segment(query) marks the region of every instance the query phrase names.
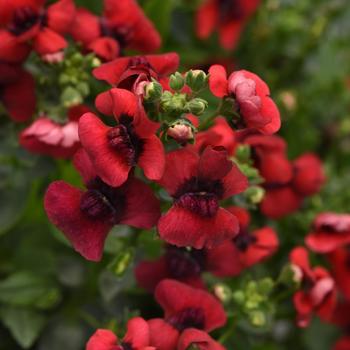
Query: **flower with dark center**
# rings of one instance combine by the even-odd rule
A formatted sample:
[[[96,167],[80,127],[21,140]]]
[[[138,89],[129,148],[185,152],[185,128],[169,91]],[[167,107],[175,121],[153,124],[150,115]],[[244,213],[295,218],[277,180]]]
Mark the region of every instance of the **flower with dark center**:
[[[185,350],[186,348],[179,345],[183,342],[182,337],[202,336],[206,338],[208,342],[212,342],[216,344],[206,332],[209,332],[224,325],[226,321],[226,316],[223,308],[218,300],[207,292],[202,290],[190,287],[182,283],[172,280],[167,279],[160,282],[157,287],[155,293],[155,298],[164,310],[164,319],[153,319],[148,322],[150,327],[151,341],[152,346],[155,346],[157,350],[173,350],[178,349]]]
[[[113,127],[106,126],[95,114],[87,113],[82,116],[79,121],[79,133],[81,144],[89,156],[94,166],[99,177],[106,183],[113,187],[118,187],[126,181],[132,168],[137,165],[143,169],[146,177],[152,180],[159,180],[163,174],[165,163],[165,159],[163,145],[155,133],[159,127],[158,123],[153,122],[148,119],[142,106],[135,95],[128,91],[123,89],[114,88],[107,92],[100,94],[96,100],[96,106],[99,111],[107,115],[113,115],[118,124]]]
[[[127,57],[119,58],[111,62],[102,65],[93,71],[94,76],[98,79],[106,81],[111,85],[129,90],[139,94],[138,91],[138,86],[143,82],[149,82],[153,78],[161,82],[177,69],[179,64],[179,56],[175,53],[166,53],[168,54]]]
[[[104,0],[104,10],[101,18],[97,16],[85,9],[78,9],[72,31],[72,35],[75,41],[82,43],[83,47],[88,50],[93,52],[102,59],[106,61],[110,61],[118,57],[124,49],[133,49],[145,53],[157,51],[161,44],[161,37],[150,20],[146,17],[141,8],[135,0]],[[88,32],[85,28],[89,28]]]
[[[345,246],[350,243],[350,214],[341,214],[329,212],[325,212],[316,216],[313,222],[311,231],[306,237],[305,241],[308,247],[312,250],[319,253],[328,253]]]
[[[0,58],[10,62],[16,61],[20,56],[22,60],[26,58],[32,48],[41,56],[58,53],[68,45],[63,35],[70,31],[72,22],[73,22],[75,13],[75,6],[73,0],[60,0],[47,7],[44,6],[45,1],[25,0],[19,2],[5,1],[2,9],[6,15],[7,22],[0,25],[4,25],[6,29],[0,32]]]
[[[62,231],[78,252],[88,260],[99,261],[102,256],[105,238],[113,226],[119,224],[129,225],[139,228],[149,229],[156,223],[160,215],[159,203],[151,189],[138,179],[131,177],[120,187],[112,187],[102,181],[96,174],[87,154],[82,149],[75,154],[74,162],[76,167],[84,179],[86,191],[82,191],[62,181],[55,181],[49,187],[45,195],[45,209],[50,221]]]
[[[218,31],[220,44],[224,48],[230,50],[235,48],[239,40],[242,31],[248,19],[256,10],[261,0],[205,0],[200,6],[196,14],[196,30],[197,36],[201,39],[207,39],[214,31]]]
[[[247,250],[252,243],[253,245],[256,241],[258,239],[247,231],[241,230],[240,230],[239,234],[234,238],[234,243],[238,250],[239,250],[242,252],[248,251]]]
[[[309,263],[308,253],[306,249],[302,247],[295,247],[290,254],[290,261],[292,265],[298,271],[298,277],[301,282],[301,288],[294,295],[293,299],[295,308],[298,314],[297,317],[297,323],[299,327],[306,327],[309,323],[313,314],[316,313],[321,319],[326,321],[331,319],[336,303],[337,294],[334,280],[333,279],[327,270],[319,266],[312,268]]]
[[[232,162],[227,159],[227,153],[225,149],[208,147],[200,154],[196,153],[193,147],[187,147],[167,154],[167,163],[163,177],[159,182],[174,199],[174,204],[170,209],[160,220],[158,224],[158,231],[161,237],[169,243],[178,246],[190,246],[198,249],[216,246],[225,240],[233,238],[238,232],[238,224],[235,216],[219,206],[219,201],[244,191],[247,186],[247,179]]]
[[[98,329],[90,338],[86,346],[86,350],[157,350],[151,346],[150,341],[150,333],[149,326],[143,318],[139,317],[136,317],[129,320],[127,324],[127,331],[123,339],[119,340],[118,338],[112,331],[104,329]]]

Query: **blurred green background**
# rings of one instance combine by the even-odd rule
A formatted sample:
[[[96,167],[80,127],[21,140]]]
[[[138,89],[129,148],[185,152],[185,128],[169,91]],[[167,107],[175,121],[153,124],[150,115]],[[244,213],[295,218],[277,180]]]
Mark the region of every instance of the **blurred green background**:
[[[308,200],[300,212],[273,224],[278,230],[281,242],[280,252],[266,264],[248,272],[253,276],[276,276],[287,259],[289,250],[297,244],[301,244],[315,213],[327,210],[343,212],[349,211],[350,197],[350,90],[350,1],[343,0],[265,0],[248,24],[237,48],[233,53],[220,49],[215,35],[208,41],[199,41],[194,34],[194,12],[200,1],[190,0],[142,0],[141,4],[163,36],[162,52],[175,51],[180,54],[183,70],[193,67],[204,67],[218,60],[255,72],[267,82],[280,108],[283,120],[280,134],[287,139],[291,159],[307,151],[313,151],[319,154],[325,163],[328,182],[322,193]],[[79,178],[68,161],[58,161],[29,154],[18,146],[16,135],[22,126],[14,125],[7,116],[1,116],[0,141],[0,350],[30,349],[45,350],[81,350],[95,328],[105,326],[120,330],[128,317],[139,309],[146,318],[158,315],[159,311],[149,295],[135,288],[131,263],[122,274],[118,270],[122,252],[128,246],[131,254],[137,260],[142,256],[153,256],[158,253],[160,244],[154,238],[154,233],[145,232],[140,235],[135,247],[129,247],[128,229],[120,228],[109,237],[104,260],[99,264],[87,262],[72,250],[62,236],[48,222],[43,209],[42,198],[48,184],[54,179],[62,179],[79,185]],[[238,321],[227,341],[227,349],[278,350],[286,349],[311,350],[329,350],[340,333],[335,327],[314,321],[307,330],[299,330],[294,325],[294,310],[289,300],[277,305],[275,319],[268,329],[253,329]],[[103,1],[89,0],[76,0],[76,3],[97,12],[101,11]],[[314,257],[315,262],[327,264],[319,257]]]

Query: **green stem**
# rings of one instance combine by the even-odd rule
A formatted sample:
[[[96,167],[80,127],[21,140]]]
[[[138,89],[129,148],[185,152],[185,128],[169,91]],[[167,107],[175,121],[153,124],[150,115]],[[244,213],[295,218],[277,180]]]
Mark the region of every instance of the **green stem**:
[[[223,104],[224,99],[221,99],[219,104],[217,108],[213,113],[208,116],[207,117],[204,122],[200,125],[199,130],[201,131],[207,129],[211,124],[214,119],[220,114]]]
[[[224,344],[226,341],[232,334],[235,328],[235,324],[234,319],[233,317],[232,320],[226,330],[221,336],[218,340],[219,343]]]

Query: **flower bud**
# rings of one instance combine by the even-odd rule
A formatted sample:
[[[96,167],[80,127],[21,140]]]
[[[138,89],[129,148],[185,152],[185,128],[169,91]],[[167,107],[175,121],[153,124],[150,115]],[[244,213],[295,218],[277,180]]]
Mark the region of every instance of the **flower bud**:
[[[230,288],[227,285],[223,284],[218,284],[214,286],[214,293],[219,300],[223,303],[227,303],[231,300],[232,296],[232,292]]]
[[[175,91],[179,91],[184,87],[185,81],[184,77],[178,72],[176,72],[170,76],[169,84],[170,88],[174,90]]]
[[[251,155],[251,150],[249,145],[244,145],[242,144],[237,147],[235,156],[240,163],[248,163],[250,159]]]
[[[249,316],[251,324],[256,327],[261,327],[265,326],[267,321],[266,318],[265,314],[261,311],[260,310],[256,310],[249,313]]]
[[[108,269],[113,272],[116,276],[122,276],[130,265],[134,256],[133,252],[131,249],[127,249],[124,251],[119,253],[113,261],[108,265]]]
[[[186,96],[182,94],[176,94],[172,95],[171,93],[166,91],[163,95],[161,101],[161,106],[166,113],[173,116],[178,116],[184,113],[184,109],[186,102]]]
[[[144,97],[146,101],[151,101],[149,102],[157,101],[161,98],[163,90],[161,84],[155,81],[153,81],[145,85],[144,90]]]
[[[281,271],[279,276],[278,281],[289,287],[298,287],[300,284],[302,280],[303,274],[302,270],[297,266],[293,264],[287,264],[289,265],[285,265]]]
[[[244,194],[249,203],[254,204],[259,204],[263,199],[265,194],[265,190],[262,187],[258,186],[250,186],[244,193]]]
[[[83,103],[83,98],[80,92],[76,89],[70,86],[67,86],[63,91],[61,95],[61,101],[64,107],[68,108],[74,106],[78,105],[82,103]]]
[[[180,119],[172,124],[168,129],[167,132],[167,136],[171,137],[172,138],[178,143],[182,145],[194,139],[194,136],[193,131],[194,127],[187,121],[183,119]]]
[[[193,91],[197,92],[203,89],[207,86],[209,76],[203,71],[201,70],[191,70],[186,73],[186,83],[191,89]]]
[[[191,113],[195,115],[199,115],[203,114],[203,113],[208,106],[208,102],[206,100],[199,98],[195,98],[188,102],[185,107],[186,111]]]

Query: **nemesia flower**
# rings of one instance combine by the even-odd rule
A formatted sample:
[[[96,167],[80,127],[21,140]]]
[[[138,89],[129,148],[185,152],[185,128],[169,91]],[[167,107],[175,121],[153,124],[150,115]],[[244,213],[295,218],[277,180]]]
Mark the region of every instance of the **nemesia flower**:
[[[19,66],[6,63],[0,61],[0,103],[2,103],[12,119],[17,122],[24,122],[31,118],[35,111],[36,106],[35,83],[32,75],[24,70]]]
[[[141,181],[131,176],[121,187],[112,187],[103,182],[97,175],[85,151],[81,148],[74,157],[74,164],[83,178],[86,189],[85,192],[63,181],[56,181],[50,184],[45,195],[44,204],[46,212],[51,222],[60,229],[72,244],[75,250],[88,260],[99,261],[102,257],[104,242],[108,233],[114,225],[123,224],[145,229],[150,229],[155,225],[160,215],[159,203],[150,188]]]
[[[144,90],[143,88],[145,83],[150,82],[152,78],[158,81],[163,81],[166,77],[177,69],[179,64],[179,56],[175,53],[165,53],[167,54],[126,57],[118,58],[111,62],[106,63],[95,69],[94,68],[93,74],[97,79],[106,81],[113,86],[129,90],[139,95],[142,95]]]
[[[80,142],[78,134],[78,121],[79,117],[90,109],[83,105],[81,105],[70,108],[68,111],[68,121],[61,123],[56,122],[45,116],[43,116],[36,120],[28,127],[21,132],[19,141],[22,146],[32,153],[43,154],[58,158],[71,158],[80,146]]]
[[[227,159],[227,152],[223,147],[214,148],[210,146],[204,150],[202,154],[198,154],[192,147],[188,147],[170,152],[166,155],[166,166],[162,179],[158,181],[174,199],[173,205],[167,213],[162,216],[158,223],[158,230],[160,237],[169,243],[180,247],[189,246],[199,249],[205,247],[210,248],[218,245],[228,239],[232,239],[238,232],[238,223],[236,217],[219,205],[220,200],[228,198],[245,190],[248,184],[247,179],[233,163]]]
[[[323,320],[330,320],[336,304],[336,290],[335,283],[329,272],[322,267],[316,266],[318,267],[311,268],[309,263],[307,250],[301,246],[293,249],[290,255],[290,260],[293,268],[297,270],[300,275],[301,281],[301,289],[295,293],[293,299],[294,305],[298,314],[297,319],[297,323],[299,327],[306,327],[309,323],[314,312]]]
[[[152,319],[148,321],[150,328],[151,344],[158,350],[186,350],[188,345],[192,344],[197,346],[201,349],[210,350],[223,349],[220,345],[213,340],[207,333],[212,331],[222,326],[226,323],[226,317],[224,309],[218,300],[213,296],[207,292],[200,289],[196,289],[177,281],[167,279],[159,283],[155,291],[155,298],[164,311],[164,319]]]
[[[76,41],[81,42],[86,50],[92,51],[101,58],[107,61],[117,58],[125,48],[137,50],[146,53],[155,51],[161,46],[161,38],[150,20],[148,20],[135,0],[104,0],[104,9],[102,17],[98,17],[89,11],[83,8],[78,8],[75,21],[72,27],[71,34]]]
[[[349,350],[350,348],[350,336],[345,336],[341,338],[336,342],[336,343],[332,349],[333,350]]]
[[[228,50],[234,49],[237,44],[245,24],[249,18],[256,10],[261,0],[205,0],[198,10],[196,16],[196,32],[199,38],[204,39],[208,38],[216,29],[218,30],[220,43],[222,47]]]
[[[327,253],[332,251],[339,247],[343,246],[350,243],[350,214],[339,214],[330,212],[326,212],[318,215],[315,219],[312,225],[312,232],[308,234],[305,240],[308,247],[312,250],[319,253]]]
[[[104,329],[98,329],[90,338],[86,346],[86,350],[156,350],[156,348],[150,346],[150,336],[149,325],[142,317],[136,317],[129,320],[127,324],[127,331],[125,336],[121,341],[112,331]]]
[[[259,77],[255,74],[244,70],[236,71],[230,74],[228,78],[225,68],[219,65],[212,65],[209,70],[209,87],[211,91],[218,98],[231,97],[235,98],[235,106],[234,111],[237,116],[233,118],[232,123],[237,129],[251,129],[256,130],[264,134],[272,134],[277,132],[280,128],[281,123],[279,110],[270,96],[270,90],[266,83]]]
[[[350,345],[350,336],[349,332],[350,320],[350,304],[348,300],[338,303],[334,312],[332,316],[331,322],[341,328],[344,333],[342,337],[336,342],[332,348],[332,350],[348,350]]]
[[[135,95],[126,90],[114,88],[109,91],[99,95],[96,100],[96,107],[102,113],[108,115],[113,115],[118,125],[111,127],[106,125],[95,115],[91,113],[87,113],[82,116],[79,121],[79,133],[81,144],[89,156],[94,166],[99,177],[106,183],[114,187],[119,186],[126,181],[132,168],[138,164],[142,168],[146,177],[152,180],[159,180],[162,176],[164,171],[165,161],[163,146],[161,142],[155,133],[159,127],[158,123],[153,122],[148,119],[142,106]]]
[[[204,131],[200,132],[196,134],[196,140],[195,147],[199,150],[203,150],[207,146],[223,146],[227,151],[229,155],[233,154],[237,144],[236,136],[234,131],[228,124],[225,118],[221,117],[217,117],[214,121],[214,125],[208,129]]]
[[[60,0],[45,8],[45,0],[23,0],[21,1],[6,1],[2,3],[2,10],[7,14],[1,19],[0,42],[0,60],[14,62],[23,61],[29,53],[32,47],[40,56],[55,53],[63,49],[67,46],[67,42],[63,36],[69,31],[75,15],[75,8],[73,0]]]

